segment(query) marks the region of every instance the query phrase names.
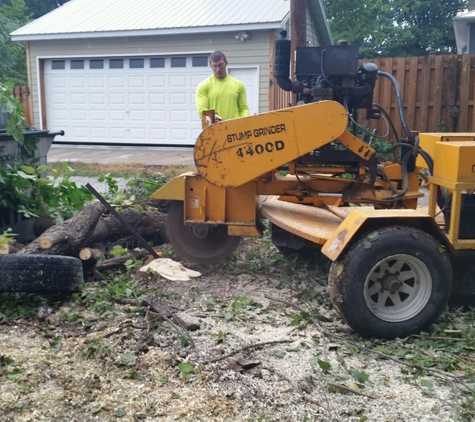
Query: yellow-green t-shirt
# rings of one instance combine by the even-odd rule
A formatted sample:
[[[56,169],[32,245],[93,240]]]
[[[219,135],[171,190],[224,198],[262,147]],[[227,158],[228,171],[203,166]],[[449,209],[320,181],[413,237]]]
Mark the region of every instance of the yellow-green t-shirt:
[[[249,109],[247,103],[245,87],[239,80],[229,75],[222,79],[216,78],[213,74],[199,84],[196,91],[196,104],[200,118],[204,110],[214,109],[219,116],[224,119],[230,119],[249,115]]]

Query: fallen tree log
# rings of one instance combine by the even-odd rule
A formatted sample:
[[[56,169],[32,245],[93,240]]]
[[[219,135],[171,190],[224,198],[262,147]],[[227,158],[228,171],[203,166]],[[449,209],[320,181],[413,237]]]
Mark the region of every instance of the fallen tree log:
[[[162,233],[165,234],[166,215],[157,210],[138,211],[131,208],[120,210],[119,214],[126,221],[146,240],[163,239]],[[100,218],[89,240],[89,244],[100,242],[111,241],[132,235],[123,224],[114,216],[109,214]]]
[[[79,251],[79,258],[83,261],[88,261],[91,266],[103,261],[106,255],[106,250],[102,245],[98,244],[91,247],[87,247],[83,248]]]
[[[85,245],[90,243],[90,238],[100,217],[103,213],[105,208],[100,202],[90,202],[82,211],[72,218],[65,221],[61,224],[52,226],[37,238],[18,252],[21,254],[41,254],[54,255],[77,256],[78,251]]]
[[[125,247],[132,249],[131,244],[137,244],[137,240],[124,224],[111,214],[105,213],[105,207],[99,202],[91,202],[82,211],[72,218],[61,223],[50,227],[28,245],[16,252],[23,254],[53,254],[79,257],[85,261],[89,261],[87,266],[92,266],[106,258],[106,250],[112,244],[120,244]],[[119,215],[143,238],[147,241],[152,241],[156,244],[162,244],[164,239],[166,215],[153,206],[153,202],[140,201],[136,207],[132,206],[119,211]],[[91,248],[91,251],[82,251],[86,248]],[[142,205],[146,205],[145,209]]]

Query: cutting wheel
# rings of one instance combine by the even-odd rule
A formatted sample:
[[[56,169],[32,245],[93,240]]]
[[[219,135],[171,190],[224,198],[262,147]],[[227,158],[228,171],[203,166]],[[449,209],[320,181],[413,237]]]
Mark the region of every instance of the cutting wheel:
[[[209,264],[221,262],[233,252],[239,243],[241,237],[235,236],[229,236],[227,232],[227,225],[222,225],[214,226],[207,224],[188,226],[184,224],[184,209],[183,202],[179,201],[173,201],[170,205],[168,213],[166,234],[169,241],[178,255],[191,261],[205,264]]]

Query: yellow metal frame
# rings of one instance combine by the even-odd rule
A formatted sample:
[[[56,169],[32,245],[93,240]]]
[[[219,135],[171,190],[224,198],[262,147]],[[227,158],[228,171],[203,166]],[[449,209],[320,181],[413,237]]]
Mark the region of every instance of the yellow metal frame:
[[[391,224],[404,224],[419,227],[436,238],[450,251],[454,253],[454,249],[443,232],[433,218],[427,214],[417,210],[407,209],[385,210],[375,210],[368,207],[361,207],[351,211],[338,227],[328,238],[322,248],[322,253],[332,260],[336,260],[346,248],[357,233],[360,233],[362,229],[370,227],[375,230],[384,225]]]

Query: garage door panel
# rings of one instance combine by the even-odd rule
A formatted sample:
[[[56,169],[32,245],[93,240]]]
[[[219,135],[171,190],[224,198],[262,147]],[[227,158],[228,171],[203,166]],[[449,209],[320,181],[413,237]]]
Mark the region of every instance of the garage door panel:
[[[167,114],[167,110],[162,109],[162,110],[157,109],[155,110],[151,110],[149,111],[150,121],[151,124],[158,123],[163,123],[168,121]]]
[[[116,141],[122,141],[126,140],[127,136],[127,132],[125,128],[117,127],[111,127],[110,130],[110,134],[113,140]]]
[[[71,136],[82,140],[86,140],[88,137],[87,129],[83,126],[72,126],[71,129]]]
[[[146,128],[142,127],[136,127],[134,128],[130,128],[130,137],[132,141],[136,141],[141,142],[146,138]]]
[[[149,104],[152,105],[165,105],[166,103],[166,94],[163,92],[159,92],[161,93],[150,93],[149,96]]]
[[[162,88],[166,87],[166,76],[164,75],[153,75],[148,77],[148,86],[151,88]]]
[[[129,93],[128,97],[128,101],[129,105],[142,105],[142,107],[145,103],[145,93],[141,92],[135,92],[137,93],[131,92],[133,93]]]
[[[169,78],[169,86],[173,88],[177,88],[182,89],[185,87],[189,86],[188,79],[186,74],[178,74],[176,75],[170,75]]]
[[[51,78],[51,86],[54,88],[66,88],[67,86],[67,81],[65,77],[60,76],[56,76]]]
[[[71,93],[70,96],[70,101],[72,105],[82,105],[86,104],[86,94],[84,93]]]
[[[109,112],[109,119],[112,121],[117,121],[124,122],[126,117],[126,113],[125,110],[120,110],[110,109]]]
[[[186,106],[188,102],[186,93],[170,93],[169,97],[169,101],[171,105],[179,105]]]
[[[186,110],[171,110],[170,113],[171,123],[175,122],[179,122],[183,123],[188,121],[188,114]]]
[[[71,112],[71,119],[74,121],[87,121],[87,114],[88,114],[86,109],[72,109]]]
[[[67,104],[67,94],[65,93],[57,93],[52,95],[52,100],[56,106],[60,104],[64,105]]]
[[[144,109],[140,110],[131,110],[129,114],[131,123],[132,122],[146,122],[146,110]]]
[[[91,88],[105,88],[106,84],[105,83],[105,79],[107,79],[103,76],[89,76],[88,79],[88,87]]]
[[[128,87],[131,88],[144,88],[145,86],[145,77],[143,76],[129,76],[128,79]]]
[[[109,93],[108,97],[109,101],[109,105],[118,105],[125,106],[126,103],[125,98],[125,94],[123,93]]]
[[[53,118],[56,120],[63,122],[68,120],[68,110],[63,108],[55,108],[52,110],[53,116]]]
[[[105,109],[91,109],[90,112],[90,117],[89,117],[91,121],[100,121],[105,122],[106,118],[106,113]]]
[[[107,79],[109,88],[125,88],[125,77],[123,76],[109,76]]]
[[[110,68],[111,58],[104,59],[104,68],[90,69],[90,60],[101,61],[100,58],[88,59],[80,58],[84,63],[84,69],[71,69],[71,59],[66,59],[64,69],[51,69],[51,61],[45,60],[45,85],[47,129],[52,130],[63,130],[67,133],[58,142],[90,142],[193,145],[201,131],[201,122],[196,112],[195,99],[196,86],[211,73],[208,67],[192,67],[191,55],[186,58],[186,67],[171,68],[170,57],[165,57],[163,61],[154,61],[165,66],[152,69],[150,58],[144,57],[144,66],[139,68],[130,68],[131,59],[117,57],[117,62],[123,61],[123,67]]]
[[[106,99],[106,95],[103,93],[90,93],[89,96],[89,104],[98,105],[100,104],[101,105],[105,106],[107,103]]]
[[[150,131],[150,139],[155,142],[165,142],[167,138],[166,134],[167,132],[165,129],[161,128],[151,128]]]
[[[182,129],[172,128],[170,131],[172,139],[186,139],[187,137],[187,131],[186,129]]]
[[[92,126],[91,129],[91,137],[95,139],[96,140],[106,140],[107,138],[107,131],[105,127],[101,126]]]
[[[69,78],[69,87],[73,89],[76,88],[84,88],[86,84],[85,81],[84,77],[75,77],[73,76]]]

